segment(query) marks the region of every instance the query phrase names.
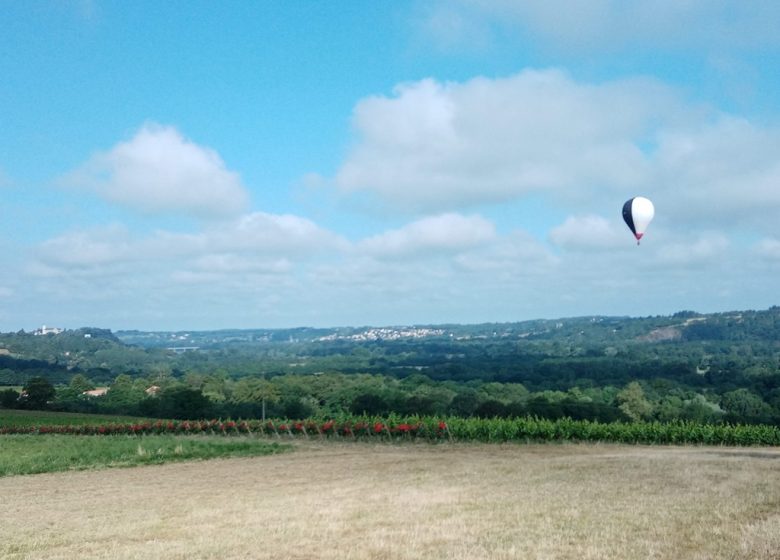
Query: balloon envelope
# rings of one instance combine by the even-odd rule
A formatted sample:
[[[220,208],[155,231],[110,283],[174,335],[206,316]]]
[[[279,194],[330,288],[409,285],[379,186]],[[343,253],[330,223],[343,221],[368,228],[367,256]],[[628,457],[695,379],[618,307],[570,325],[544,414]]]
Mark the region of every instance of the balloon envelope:
[[[622,212],[625,222],[636,238],[638,243],[641,239],[654,216],[654,208],[653,204],[649,199],[642,197],[635,197],[625,202]]]

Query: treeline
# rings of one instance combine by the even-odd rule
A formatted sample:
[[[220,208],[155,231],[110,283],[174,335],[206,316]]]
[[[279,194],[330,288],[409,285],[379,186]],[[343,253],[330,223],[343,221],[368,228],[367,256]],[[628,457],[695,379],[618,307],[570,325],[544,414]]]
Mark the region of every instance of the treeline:
[[[443,326],[435,336],[378,339],[344,338],[361,333],[360,329],[295,329],[280,331],[216,331],[197,335],[193,333],[135,333],[130,341],[153,340],[152,347],[130,346],[106,329],[84,329],[40,336],[27,333],[0,333],[0,393],[6,406],[39,406],[22,387],[41,377],[57,389],[44,405],[65,410],[130,413],[170,418],[209,416],[256,418],[265,415],[298,418],[321,414],[350,413],[448,414],[463,417],[566,417],[599,420],[693,420],[707,422],[778,423],[780,407],[780,307],[765,310],[703,315],[687,311],[666,317],[628,318],[600,317],[531,321],[521,323]],[[165,349],[164,345],[205,344],[197,350],[179,353]],[[106,396],[86,397],[83,392],[93,386],[111,387]]]
[[[294,419],[343,415],[410,415],[497,418],[535,417],[549,419],[566,418],[604,422],[625,421],[692,421],[711,424],[732,423],[780,425],[780,391],[770,403],[757,393],[741,388],[719,394],[710,391],[698,392],[660,380],[632,381],[622,386],[574,387],[567,390],[529,391],[523,384],[474,381],[463,383],[452,381],[438,382],[418,373],[401,379],[386,376],[366,374],[279,375],[271,378],[248,376],[237,379],[219,375],[187,374],[180,378],[167,375],[144,377],[118,376],[100,396],[90,396],[87,392],[95,388],[95,383],[79,373],[67,385],[55,386],[43,378],[33,378],[19,391],[8,389],[0,391],[0,406],[8,408],[42,408],[64,411],[132,415],[161,418],[194,419],[219,417],[253,419],[276,417]]]

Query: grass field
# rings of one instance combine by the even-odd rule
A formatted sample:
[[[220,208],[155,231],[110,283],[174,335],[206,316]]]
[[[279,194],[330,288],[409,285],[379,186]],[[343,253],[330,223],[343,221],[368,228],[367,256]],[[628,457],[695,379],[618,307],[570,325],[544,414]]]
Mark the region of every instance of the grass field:
[[[0,557],[11,560],[88,558],[95,559],[445,559],[780,559],[780,449],[771,448],[682,447],[599,445],[378,444],[298,441],[295,452],[276,455],[96,471],[58,473],[0,478]]]

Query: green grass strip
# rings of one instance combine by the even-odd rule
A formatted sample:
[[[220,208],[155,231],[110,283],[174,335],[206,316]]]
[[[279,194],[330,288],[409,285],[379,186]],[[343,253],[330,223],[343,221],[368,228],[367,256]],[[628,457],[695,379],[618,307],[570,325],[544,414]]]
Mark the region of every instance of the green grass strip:
[[[63,471],[127,467],[180,461],[210,459],[221,457],[240,457],[268,455],[289,450],[291,446],[250,438],[227,438],[219,436],[189,436],[167,435],[97,437],[77,437],[57,435],[7,435],[0,438],[0,476],[32,474]]]

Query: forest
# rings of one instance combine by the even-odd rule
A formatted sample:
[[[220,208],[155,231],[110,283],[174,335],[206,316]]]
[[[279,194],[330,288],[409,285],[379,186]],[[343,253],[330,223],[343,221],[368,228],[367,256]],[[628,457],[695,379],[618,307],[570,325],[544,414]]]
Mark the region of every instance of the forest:
[[[673,315],[636,318],[598,316],[473,325],[436,325],[161,332],[116,331],[100,328],[65,330],[59,334],[0,333],[0,407],[125,414],[164,418],[304,418],[343,414],[409,414],[493,418],[530,417],[596,420],[689,420],[706,423],[780,424],[780,306],[765,310],[704,314],[686,310]]]

